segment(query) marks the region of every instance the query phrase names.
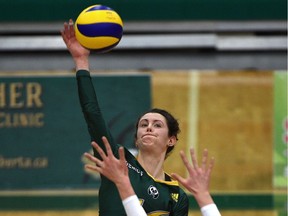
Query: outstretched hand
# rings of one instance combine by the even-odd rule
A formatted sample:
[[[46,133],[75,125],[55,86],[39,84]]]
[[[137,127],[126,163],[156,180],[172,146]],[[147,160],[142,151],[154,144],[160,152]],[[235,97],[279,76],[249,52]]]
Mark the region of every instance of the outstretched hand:
[[[114,156],[109,143],[106,137],[103,137],[102,139],[106,149],[107,155],[103,150],[96,142],[92,142],[92,145],[99,154],[102,159],[102,160],[99,159],[95,157],[88,153],[84,153],[85,157],[87,157],[91,162],[95,163],[95,165],[91,165],[89,164],[85,165],[86,168],[92,170],[96,171],[102,175],[106,177],[117,185],[117,184],[121,184],[123,180],[128,178],[129,179],[128,173],[128,169],[126,165],[125,155],[123,146],[122,148],[121,146],[118,151],[119,151],[119,159],[118,159]]]
[[[118,148],[119,156],[119,160],[114,156],[109,143],[106,137],[101,137],[106,149],[106,154],[104,151],[96,142],[92,142],[92,145],[99,154],[102,160],[95,157],[88,153],[83,154],[92,162],[96,165],[88,165],[90,164],[85,165],[86,168],[99,173],[107,178],[111,181],[115,183],[115,184],[118,189],[121,199],[123,200],[135,194],[129,178],[128,168],[126,164],[124,148],[122,147]]]
[[[76,64],[76,67],[83,67],[83,69],[87,69],[85,68],[88,67],[88,57],[90,53],[90,50],[87,49],[80,44],[77,39],[75,35],[75,33],[74,24],[72,19],[70,19],[68,24],[66,21],[63,28],[60,32],[63,40],[66,45],[66,46],[73,58]]]
[[[211,159],[209,163],[208,162],[208,151],[206,148],[203,153],[202,163],[199,167],[194,148],[190,149],[190,152],[192,163],[193,164],[189,163],[189,162],[183,151],[180,152],[180,155],[189,175],[187,178],[182,177],[176,173],[172,173],[171,176],[180,183],[194,196],[197,201],[199,206],[201,207],[205,205],[213,203],[212,197],[211,196],[209,192],[209,188],[210,178],[213,166],[214,166],[214,158]]]

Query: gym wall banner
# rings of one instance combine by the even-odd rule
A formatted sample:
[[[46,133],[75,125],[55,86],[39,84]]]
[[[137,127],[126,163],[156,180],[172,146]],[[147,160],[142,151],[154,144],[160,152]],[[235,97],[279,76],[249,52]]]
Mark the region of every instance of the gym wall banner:
[[[83,153],[91,150],[90,138],[86,124],[81,110],[77,92],[76,77],[69,75],[57,76],[26,76],[22,77],[0,77],[0,190],[55,189],[74,189],[97,188],[99,184],[99,176],[92,176],[84,171]],[[150,108],[150,79],[148,75],[131,74],[126,76],[116,75],[93,75],[93,82],[98,94],[99,103],[115,140],[129,148],[133,148],[133,138],[135,122],[140,114]]]

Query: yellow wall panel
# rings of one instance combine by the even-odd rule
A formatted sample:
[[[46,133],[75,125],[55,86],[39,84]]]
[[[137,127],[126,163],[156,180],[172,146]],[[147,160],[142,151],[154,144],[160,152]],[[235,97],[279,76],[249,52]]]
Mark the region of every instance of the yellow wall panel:
[[[213,189],[224,191],[251,190],[272,190],[272,159],[273,139],[272,135],[273,115],[273,80],[272,73],[266,72],[244,72],[228,72],[202,73],[200,79],[199,114],[198,145],[200,150],[207,146],[216,158],[216,166],[214,172],[212,184]]]
[[[193,109],[198,109],[197,118],[197,124],[191,127],[191,111],[191,101],[194,93],[195,87],[189,71],[172,71],[160,72],[155,73],[152,72],[153,106],[166,109],[179,119],[182,132],[176,149],[167,160],[165,167],[168,172],[175,171],[185,176],[185,170],[181,162],[178,152],[182,149],[187,151],[191,145],[189,137],[194,129],[197,131],[196,146],[199,156],[204,148],[208,148],[211,155],[215,156],[216,160],[216,165],[213,172],[211,186],[212,190],[223,191],[243,191],[250,190],[259,191],[272,191],[272,158],[273,136],[272,132],[273,118],[273,76],[272,72],[247,71],[243,72],[228,71],[220,72],[192,72],[198,76],[197,83],[198,92],[197,100],[192,102],[194,102]]]

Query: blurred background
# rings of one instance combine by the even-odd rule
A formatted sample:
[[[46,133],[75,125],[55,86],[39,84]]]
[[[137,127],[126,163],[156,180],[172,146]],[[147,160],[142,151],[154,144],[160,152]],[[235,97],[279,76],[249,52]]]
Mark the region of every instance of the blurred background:
[[[177,172],[182,175],[187,175],[177,152],[195,147],[200,157],[203,149],[208,148],[211,156],[217,158],[210,185],[211,192],[223,216],[282,216],[287,215],[287,152],[288,130],[287,97],[287,0],[201,0],[156,1],[124,0],[90,1],[62,0],[54,1],[16,0],[12,1],[0,0],[1,5],[0,12],[0,216],[64,215],[68,216],[97,215],[99,176],[84,171],[82,153],[90,150],[89,137],[78,101],[73,62],[60,36],[63,23],[71,18],[75,20],[81,11],[90,5],[101,4],[111,7],[121,16],[124,23],[124,34],[118,46],[110,52],[101,54],[91,53],[91,70],[105,116],[116,140],[134,151],[133,136],[134,123],[140,114],[151,107],[160,107],[168,110],[180,120],[181,134],[177,147],[165,163],[166,172]],[[193,197],[189,197],[191,215],[200,215],[198,207]]]

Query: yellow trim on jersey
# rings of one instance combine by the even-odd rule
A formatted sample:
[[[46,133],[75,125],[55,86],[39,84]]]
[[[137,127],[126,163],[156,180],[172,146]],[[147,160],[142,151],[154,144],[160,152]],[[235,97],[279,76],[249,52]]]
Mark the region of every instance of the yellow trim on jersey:
[[[178,181],[173,180],[169,181],[161,180],[155,178],[148,172],[144,169],[140,163],[139,163],[142,168],[155,182],[162,183],[167,184],[165,185],[179,186],[179,185]],[[164,171],[165,175],[168,175],[171,179],[171,176],[165,172]],[[138,162],[138,155],[135,157]]]
[[[146,214],[149,216],[169,216],[170,212],[164,211],[155,211],[150,213]]]
[[[146,171],[146,172],[155,182],[162,183],[167,184],[165,185],[179,186],[179,185],[178,181],[173,180],[169,181],[162,180],[156,179],[149,173]],[[166,173],[164,174],[168,175],[169,177],[171,176]]]

